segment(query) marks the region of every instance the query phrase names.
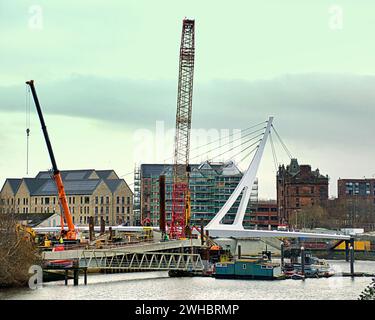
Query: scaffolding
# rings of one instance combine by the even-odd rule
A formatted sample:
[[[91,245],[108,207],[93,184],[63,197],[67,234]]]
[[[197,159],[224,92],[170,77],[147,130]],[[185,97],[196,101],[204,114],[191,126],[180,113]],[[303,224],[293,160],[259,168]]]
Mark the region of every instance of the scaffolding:
[[[191,225],[200,225],[202,218],[204,224],[207,224],[215,215],[225,203],[238,184],[243,175],[241,171],[237,169],[234,174],[229,174],[222,171],[229,164],[223,162],[214,164],[206,162],[199,165],[191,165],[192,169],[189,181],[189,187],[191,195]],[[172,165],[166,165],[158,171],[154,170],[146,179],[142,179],[143,187],[141,188],[143,197],[150,197],[148,202],[145,198],[145,203],[150,204],[142,206],[142,210],[150,216],[151,224],[157,227],[159,219],[159,178],[160,174],[165,174],[166,196],[166,202],[165,207],[167,220],[171,218],[172,204],[172,188],[173,184]],[[258,200],[258,181],[256,180],[253,187],[248,207],[247,207],[244,224],[250,226],[250,218],[254,213]],[[232,223],[240,203],[240,197],[225,217],[223,223]]]
[[[141,225],[142,218],[141,215],[141,171],[139,166],[136,166],[134,172],[134,195],[133,199],[134,203],[133,204],[134,224],[135,226]]]

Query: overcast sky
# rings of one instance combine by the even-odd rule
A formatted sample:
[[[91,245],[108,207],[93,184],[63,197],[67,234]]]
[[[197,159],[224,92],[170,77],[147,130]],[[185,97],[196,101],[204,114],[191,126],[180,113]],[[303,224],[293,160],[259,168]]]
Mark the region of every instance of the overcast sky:
[[[196,56],[192,126],[196,134],[192,140],[192,148],[204,142],[211,133],[225,134],[264,121],[271,115],[275,117],[274,124],[291,153],[302,164],[309,164],[330,176],[330,195],[337,196],[337,178],[375,177],[375,150],[373,146],[375,109],[375,44],[372,39],[375,23],[375,3],[371,0],[344,0],[222,1],[130,0],[84,1],[10,1],[0,0],[0,185],[8,177],[36,176],[37,172],[51,167],[33,102],[31,108],[29,172],[26,176],[26,92],[24,81],[34,79],[57,160],[60,169],[113,168],[121,176],[133,171],[136,164],[167,161],[172,154],[173,138],[160,139],[160,132],[173,132],[176,108],[179,44],[183,17],[196,19]],[[260,198],[275,198],[275,172],[271,149],[268,145],[258,173]],[[285,163],[289,159],[281,147],[276,144],[278,162]],[[244,170],[251,159],[247,159],[239,164]],[[131,174],[123,177],[131,184],[133,179]],[[216,160],[227,160],[224,155]]]

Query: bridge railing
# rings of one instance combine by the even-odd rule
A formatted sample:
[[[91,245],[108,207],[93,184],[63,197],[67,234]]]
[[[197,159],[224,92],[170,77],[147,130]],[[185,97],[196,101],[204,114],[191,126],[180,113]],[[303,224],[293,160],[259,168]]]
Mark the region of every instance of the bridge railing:
[[[144,253],[128,253],[117,251],[110,251],[84,250],[79,259],[79,263],[80,267],[107,269],[126,269],[149,270],[172,270],[195,271],[201,271],[205,268],[199,254],[173,253],[146,252]]]

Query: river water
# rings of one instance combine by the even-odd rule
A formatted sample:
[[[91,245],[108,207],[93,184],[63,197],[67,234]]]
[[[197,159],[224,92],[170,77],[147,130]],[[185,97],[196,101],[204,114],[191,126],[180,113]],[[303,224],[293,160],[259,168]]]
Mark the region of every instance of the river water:
[[[45,283],[42,288],[32,290],[28,288],[0,290],[0,299],[35,299],[39,300],[72,299],[78,300],[91,299],[99,299],[103,300],[112,299],[132,299],[139,300],[156,299],[175,300],[179,299],[186,300],[202,299],[207,300],[215,299],[240,300],[266,299],[275,300],[311,300],[316,299],[329,300],[356,299],[363,290],[372,280],[368,277],[357,277],[353,279],[349,277],[336,277],[316,279],[267,281],[247,280],[226,280],[207,277],[181,278],[169,278],[167,272],[145,272],[143,273],[108,274],[88,274],[88,286],[83,285],[83,277],[80,277],[80,283],[79,287],[74,287],[71,279],[69,286],[65,286],[63,281]],[[370,272],[375,273],[375,261],[355,261],[355,271]],[[349,263],[343,261],[328,261],[337,272],[349,272]]]

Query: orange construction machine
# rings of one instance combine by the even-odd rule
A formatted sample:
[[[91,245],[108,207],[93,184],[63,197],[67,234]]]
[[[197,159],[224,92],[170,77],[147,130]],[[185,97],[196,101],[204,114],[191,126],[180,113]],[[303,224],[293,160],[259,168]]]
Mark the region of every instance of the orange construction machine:
[[[64,228],[64,222],[62,218],[61,226],[61,234],[65,239],[72,240],[77,240],[77,233],[69,208],[65,191],[60,171],[58,170],[56,162],[47,130],[39,102],[34,85],[34,79],[26,82],[30,87],[35,104],[37,111],[41,124],[49,155],[52,163],[53,171],[53,178],[56,184],[58,194],[59,202],[61,206],[68,229],[67,232]]]

